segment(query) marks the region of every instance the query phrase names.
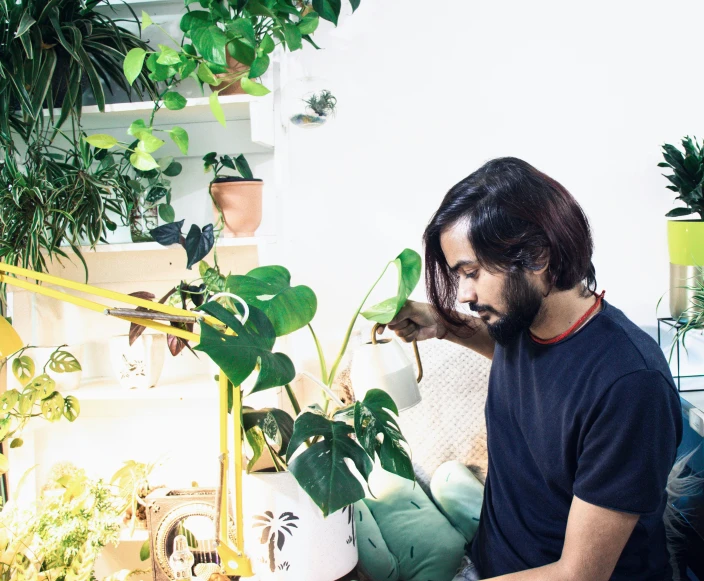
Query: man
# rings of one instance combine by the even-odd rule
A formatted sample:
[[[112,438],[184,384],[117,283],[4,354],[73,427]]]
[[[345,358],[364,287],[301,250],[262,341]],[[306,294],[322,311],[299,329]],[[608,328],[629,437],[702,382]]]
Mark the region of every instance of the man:
[[[666,359],[655,341],[594,290],[596,285],[590,228],[581,207],[563,186],[520,159],[504,158],[491,161],[449,190],[424,233],[427,293],[431,304],[409,301],[388,326],[405,340],[437,338],[453,341],[492,359],[487,402],[485,407],[489,461],[480,524],[469,555],[480,577],[510,581],[660,581],[672,579],[663,521],[667,480],[682,434],[680,401]],[[458,302],[469,306],[479,317],[455,311]]]

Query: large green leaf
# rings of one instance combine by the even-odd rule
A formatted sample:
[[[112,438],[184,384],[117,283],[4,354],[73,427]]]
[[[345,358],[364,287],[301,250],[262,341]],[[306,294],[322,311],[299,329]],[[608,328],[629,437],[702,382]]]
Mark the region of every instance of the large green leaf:
[[[188,154],[189,141],[189,137],[187,132],[183,128],[175,126],[169,132],[171,138],[181,151],[184,156]]]
[[[289,51],[293,52],[302,48],[302,32],[296,25],[288,23],[284,23],[284,34],[287,46]]]
[[[321,415],[305,411],[296,421],[288,450],[289,469],[304,490],[320,508],[325,517],[365,497],[365,492],[360,482],[347,465],[344,459],[349,458],[364,478],[368,480],[373,464],[364,451],[350,436],[354,429],[343,422],[332,421]],[[295,452],[306,440],[316,436],[323,436],[322,440],[312,445],[299,455],[292,459]]]
[[[127,54],[124,61],[123,68],[125,76],[130,84],[131,85],[141,73],[146,53],[144,49],[136,47],[130,50]]]
[[[226,46],[228,41],[227,37],[222,30],[215,25],[211,25],[207,27],[198,27],[191,30],[191,39],[199,54],[208,61],[217,64],[226,65]]]
[[[107,134],[96,134],[85,137],[85,140],[91,145],[98,148],[105,149],[110,149],[118,143],[118,140],[112,136]]]
[[[413,250],[406,248],[393,262],[397,267],[399,274],[397,295],[381,302],[361,313],[366,319],[383,324],[390,322],[402,308],[408,298],[415,288],[420,278],[421,268],[422,263],[420,255]]]
[[[209,104],[212,112],[217,121],[224,127],[226,126],[226,121],[223,110],[218,99],[219,91],[212,91],[209,97]]]
[[[249,318],[244,327],[232,313],[217,303],[209,302],[199,308],[227,325],[236,335],[225,334],[204,322],[201,326],[201,340],[195,349],[206,353],[226,375],[234,385],[239,386],[248,377],[258,364],[260,368],[257,380],[251,393],[284,385],[291,382],[295,376],[295,370],[292,362],[285,354],[272,352],[276,337],[274,329],[266,315],[258,309],[250,306]]]
[[[305,35],[312,34],[317,28],[319,24],[319,18],[318,14],[314,12],[311,12],[304,16],[301,20],[297,25],[301,35]]]
[[[273,325],[277,337],[289,334],[309,324],[315,315],[317,308],[317,299],[315,293],[308,287],[302,285],[291,287],[290,282],[291,276],[288,270],[281,266],[265,266],[256,268],[244,275],[229,275],[226,280],[226,290],[241,297],[250,305],[264,312]]]
[[[313,9],[318,13],[320,17],[332,23],[337,26],[341,8],[341,0],[313,0]]]
[[[253,96],[263,96],[271,92],[270,90],[263,85],[252,80],[244,76],[241,80],[241,86],[244,91],[249,94]]]
[[[179,110],[184,108],[187,104],[187,99],[177,92],[173,91],[168,91],[164,96],[164,104],[168,110]]]
[[[410,480],[416,480],[410,456],[407,450],[401,443],[406,441],[395,418],[390,412],[398,416],[398,410],[394,401],[387,393],[379,389],[370,389],[365,396],[363,401],[356,401],[354,411],[354,419],[355,433],[360,444],[372,459],[377,454],[383,469]]]

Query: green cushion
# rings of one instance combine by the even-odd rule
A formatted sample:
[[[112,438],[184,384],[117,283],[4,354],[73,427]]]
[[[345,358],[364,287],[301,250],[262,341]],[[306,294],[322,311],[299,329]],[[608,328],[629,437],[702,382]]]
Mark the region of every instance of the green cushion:
[[[360,501],[355,503],[356,529],[359,557],[359,566],[367,576],[376,581],[386,580],[391,581],[399,581],[399,571],[398,560],[389,550],[378,526],[365,502]]]
[[[389,573],[389,553],[396,558],[398,577],[404,581],[451,581],[461,562],[464,553],[465,539],[453,526],[417,484],[382,470],[377,466],[372,473],[369,482],[369,489],[376,498],[367,497],[363,500],[372,515],[385,542],[387,550],[363,551],[362,548],[367,541],[359,531],[360,563],[366,571],[378,571],[377,575],[369,574],[374,581],[384,581]]]
[[[451,461],[443,464],[436,469],[431,480],[431,492],[435,501],[448,519],[463,535],[469,543],[474,537],[478,528],[483,498],[484,486],[462,462]]]

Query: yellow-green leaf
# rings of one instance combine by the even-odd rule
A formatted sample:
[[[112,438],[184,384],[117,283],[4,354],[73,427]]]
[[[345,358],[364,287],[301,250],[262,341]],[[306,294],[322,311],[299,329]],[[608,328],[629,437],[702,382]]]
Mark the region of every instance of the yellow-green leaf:
[[[11,441],[10,446],[10,448],[17,448],[22,446],[24,442],[21,438],[15,438]]]
[[[14,375],[23,387],[34,377],[35,369],[35,364],[31,357],[23,355],[13,360],[12,365],[12,370]]]
[[[63,414],[68,421],[72,422],[79,416],[80,412],[80,405],[78,400],[74,396],[70,395],[65,398],[64,405],[65,405],[64,409]]]
[[[46,374],[42,374],[33,380],[29,385],[29,387],[37,392],[37,399],[44,399],[50,396],[55,391],[56,383],[51,377]]]
[[[188,134],[183,128],[179,127],[173,127],[169,132],[171,138],[181,151],[184,156],[188,154],[189,139]]]
[[[151,25],[153,24],[153,22],[150,16],[144,11],[142,11],[142,28],[143,30],[147,28]]]
[[[95,134],[84,138],[88,143],[93,146],[102,149],[110,149],[118,143],[118,140],[110,135],[104,134]]]
[[[130,157],[130,163],[136,168],[142,171],[147,171],[158,168],[158,164],[154,158],[148,153],[138,148],[138,149],[133,152]]]
[[[209,102],[211,110],[216,119],[221,125],[226,126],[226,122],[225,118],[224,113],[218,99],[219,91],[213,91],[209,98]]]
[[[180,64],[181,60],[178,52],[171,48],[162,44],[158,44],[159,48],[161,52],[157,59],[157,64],[168,65]]]
[[[6,456],[0,453],[0,474],[3,474],[7,472],[9,468],[9,464],[8,460]]]
[[[151,134],[151,129],[147,127],[145,122],[140,119],[133,122],[128,129],[128,134],[140,139],[144,133]]]
[[[11,426],[11,417],[7,417],[0,420],[0,441],[3,441],[8,434]]]
[[[140,138],[140,142],[138,145],[138,149],[147,153],[152,153],[156,151],[164,145],[164,141],[152,135],[143,132]]]
[[[18,410],[20,414],[24,415],[28,414],[39,397],[39,393],[36,389],[28,388],[20,395],[19,401]]]
[[[19,400],[19,393],[16,389],[11,389],[4,393],[0,398],[0,412],[4,414],[8,413],[12,410]]]
[[[211,85],[218,85],[220,82],[213,74],[209,67],[205,63],[201,63],[198,68],[197,75],[200,80],[205,83]]]
[[[43,416],[50,422],[56,422],[62,417],[64,410],[64,398],[58,392],[54,392],[51,396],[42,401],[41,406]]]
[[[66,351],[61,350],[52,353],[48,366],[52,371],[60,373],[65,373],[81,371],[81,366],[75,356]]]
[[[268,94],[271,91],[263,85],[244,76],[241,80],[241,86],[244,91],[249,94],[253,96],[263,96]]]
[[[123,71],[130,85],[133,83],[140,74],[142,70],[146,53],[144,49],[136,47],[131,49],[127,54],[123,63]]]

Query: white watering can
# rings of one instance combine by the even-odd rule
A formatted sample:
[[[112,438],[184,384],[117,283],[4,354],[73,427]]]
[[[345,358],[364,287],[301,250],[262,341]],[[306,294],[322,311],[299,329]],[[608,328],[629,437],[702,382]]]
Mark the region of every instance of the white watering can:
[[[424,375],[416,340],[412,341],[418,369],[418,375],[414,372],[413,362],[409,360],[403,348],[397,340],[387,339],[377,339],[376,334],[380,324],[376,324],[372,331],[371,342],[362,345],[355,351],[350,372],[350,377],[356,400],[362,400],[369,389],[381,389],[391,396],[398,408],[399,412],[410,408],[419,403],[421,398],[418,384]]]

